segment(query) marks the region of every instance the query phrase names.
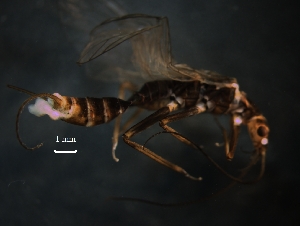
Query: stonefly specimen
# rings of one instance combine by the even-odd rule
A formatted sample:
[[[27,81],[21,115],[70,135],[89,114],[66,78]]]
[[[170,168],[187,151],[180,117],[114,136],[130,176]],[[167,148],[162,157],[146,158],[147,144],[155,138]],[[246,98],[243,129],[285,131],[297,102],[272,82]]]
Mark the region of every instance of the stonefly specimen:
[[[217,115],[228,114],[231,118],[231,136],[227,134],[226,130],[220,126],[224,137],[224,146],[227,159],[231,160],[234,156],[241,125],[247,125],[254,148],[252,159],[245,169],[250,169],[257,161],[261,160],[261,171],[255,181],[259,180],[264,174],[266,153],[268,141],[269,129],[266,119],[248,98],[244,92],[239,90],[239,86],[236,79],[224,76],[212,71],[191,69],[187,64],[174,63],[171,54],[171,49],[168,19],[164,17],[159,17],[140,14],[132,14],[106,20],[92,30],[90,40],[82,52],[78,64],[83,64],[90,61],[111,50],[128,39],[131,43],[133,54],[132,61],[141,77],[149,80],[127,100],[112,97],[104,98],[79,98],[62,96],[58,93],[52,94],[45,93],[37,94],[11,85],[7,86],[31,95],[20,107],[17,117],[17,137],[23,147],[32,150],[41,146],[41,144],[33,148],[29,148],[21,141],[18,131],[18,124],[19,116],[25,106],[29,101],[38,98],[35,104],[30,106],[29,111],[38,116],[47,114],[54,120],[60,119],[69,123],[84,126],[94,126],[108,122],[125,112],[128,107],[135,107],[156,111],[127,130],[122,136],[125,143],[163,165],[194,180],[201,180],[201,177],[192,176],[179,166],[154,153],[144,146],[132,141],[132,137],[158,122],[163,129],[179,140],[199,150],[223,172],[233,180],[243,183],[249,183],[241,180],[243,174],[239,177],[234,177],[227,173],[220,167],[198,146],[173,129],[167,124],[191,116],[207,112]],[[119,123],[116,123],[113,142],[113,156],[116,161],[115,152],[119,130]],[[127,71],[121,72],[125,76],[131,73]],[[127,89],[125,84],[122,89]]]

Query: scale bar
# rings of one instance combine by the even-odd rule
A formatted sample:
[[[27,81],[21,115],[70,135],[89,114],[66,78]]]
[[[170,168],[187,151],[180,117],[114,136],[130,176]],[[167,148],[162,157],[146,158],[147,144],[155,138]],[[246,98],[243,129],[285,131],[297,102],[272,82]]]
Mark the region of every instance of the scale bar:
[[[77,153],[77,150],[71,151],[60,151],[54,150],[54,153]]]

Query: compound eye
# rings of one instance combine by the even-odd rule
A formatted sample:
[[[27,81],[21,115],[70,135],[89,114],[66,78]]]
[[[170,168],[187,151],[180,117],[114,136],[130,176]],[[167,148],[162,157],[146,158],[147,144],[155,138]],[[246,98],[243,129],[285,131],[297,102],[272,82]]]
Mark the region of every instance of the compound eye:
[[[268,128],[267,130],[266,126],[259,126],[257,130],[257,134],[261,137],[266,137],[268,134]]]

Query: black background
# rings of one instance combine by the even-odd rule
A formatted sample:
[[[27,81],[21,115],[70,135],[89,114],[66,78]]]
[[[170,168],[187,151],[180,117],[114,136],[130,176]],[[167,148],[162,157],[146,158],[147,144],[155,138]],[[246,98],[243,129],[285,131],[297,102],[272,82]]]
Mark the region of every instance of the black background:
[[[233,0],[221,1],[118,1],[128,13],[145,13],[169,18],[174,59],[179,62],[186,63],[195,68],[209,69],[238,79],[240,86],[257,105],[267,118],[271,129],[265,176],[258,183],[251,185],[237,185],[223,194],[194,205],[169,208],[130,202],[121,202],[106,200],[108,196],[121,196],[142,198],[163,203],[169,203],[200,199],[218,191],[231,182],[218,171],[199,153],[173,139],[170,135],[164,134],[156,137],[147,144],[149,148],[168,159],[184,167],[193,174],[205,178],[202,182],[192,181],[156,163],[125,145],[121,140],[117,152],[120,162],[114,162],[111,157],[111,140],[113,123],[90,128],[76,126],[59,121],[52,121],[47,117],[35,118],[25,110],[21,117],[21,135],[26,144],[32,146],[43,141],[45,146],[33,152],[27,151],[18,144],[15,132],[15,116],[26,95],[6,88],[6,84],[11,84],[36,92],[58,93],[71,96],[117,96],[118,84],[95,80],[87,75],[85,67],[78,67],[75,63],[79,56],[80,43],[74,45],[71,31],[61,20],[62,12],[55,1],[20,1],[1,1],[0,13],[1,129],[0,174],[0,225],[7,225],[157,225],[278,225],[282,224],[291,225],[299,221],[299,125],[299,73],[296,55],[299,50],[297,32],[299,28],[296,17],[297,7],[285,1],[255,1],[241,3]],[[223,166],[234,174],[248,162],[250,157],[246,152],[252,148],[246,129],[241,134],[236,158],[231,162],[226,161],[223,149],[214,146],[214,142],[222,142],[222,136],[211,115],[203,114],[171,124],[186,136],[200,144]],[[110,16],[103,7],[97,16],[89,16],[95,21],[85,25],[86,30]],[[161,128],[155,126],[135,138],[142,143]],[[55,142],[56,137],[76,137],[77,143],[64,146]],[[53,154],[55,150],[79,150],[76,154]],[[85,12],[98,10],[94,1],[88,1],[85,5],[90,7]],[[259,172],[257,168],[251,173],[253,177]],[[225,125],[228,119],[222,116],[221,120]],[[141,118],[150,113],[146,111]]]

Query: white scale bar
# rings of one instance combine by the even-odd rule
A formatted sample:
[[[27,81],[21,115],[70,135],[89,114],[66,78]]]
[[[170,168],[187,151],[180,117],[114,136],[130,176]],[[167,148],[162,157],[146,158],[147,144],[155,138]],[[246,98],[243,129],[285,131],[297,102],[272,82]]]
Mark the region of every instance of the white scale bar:
[[[71,151],[58,151],[54,150],[54,153],[77,153],[77,150]]]

